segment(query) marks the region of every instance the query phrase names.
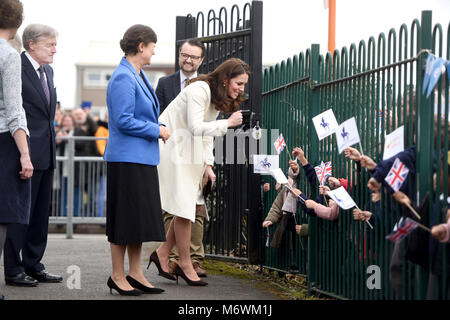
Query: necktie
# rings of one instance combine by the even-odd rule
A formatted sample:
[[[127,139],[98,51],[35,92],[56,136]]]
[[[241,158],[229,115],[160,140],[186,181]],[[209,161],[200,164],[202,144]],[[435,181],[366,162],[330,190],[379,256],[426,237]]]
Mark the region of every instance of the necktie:
[[[187,77],[184,81],[184,87],[182,88],[184,88],[190,83],[190,79],[188,78]]]
[[[45,95],[47,99],[48,104],[50,104],[50,95],[48,85],[45,76],[43,66],[42,66],[38,68],[40,75],[40,81],[44,91]]]

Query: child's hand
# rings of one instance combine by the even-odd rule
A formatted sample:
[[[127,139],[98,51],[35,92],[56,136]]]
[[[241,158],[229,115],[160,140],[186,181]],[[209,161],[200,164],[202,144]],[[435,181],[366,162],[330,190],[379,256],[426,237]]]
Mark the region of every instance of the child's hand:
[[[293,149],[292,156],[297,158],[302,164],[302,165],[306,165],[308,162],[304,155],[304,151],[301,148],[297,147]]]
[[[263,192],[267,192],[270,191],[270,184],[269,183],[265,183],[263,187]]]
[[[381,194],[378,190],[377,192],[372,192],[371,195],[371,201],[375,203],[376,202],[380,201],[381,199]]]
[[[264,221],[262,225],[264,229],[265,228],[266,228],[272,225],[273,223],[270,221]]]
[[[296,225],[295,227],[297,235],[298,234],[300,234],[301,229],[301,225]]]
[[[344,151],[345,157],[355,161],[360,161],[361,155],[357,149],[351,147],[347,147]]]
[[[440,224],[432,227],[431,233],[434,238],[439,241],[443,241],[445,238],[447,234],[447,230],[445,225],[444,224]]]
[[[355,208],[353,210],[353,214],[354,220],[360,220],[360,215],[361,211],[359,209]]]
[[[301,192],[301,190],[294,188],[292,189],[296,198],[300,196]]]
[[[289,165],[295,176],[296,175],[297,175],[299,171],[299,166],[297,162],[292,160],[290,160],[289,163]]]
[[[281,188],[281,184],[277,182],[275,186],[276,191],[279,192]]]
[[[328,182],[331,188],[335,189],[340,187],[341,185],[338,179],[334,177],[329,177],[328,180]]]
[[[398,191],[393,193],[393,198],[398,202],[404,205],[410,205],[411,203],[411,202],[408,196],[402,192],[400,191]]]
[[[319,186],[319,193],[322,195],[326,195],[326,191],[330,191],[330,188],[327,186],[321,186],[323,185]]]
[[[375,178],[371,177],[368,182],[368,185],[367,185],[369,189],[375,192],[379,191],[381,187],[381,183],[378,182]]]
[[[317,204],[314,200],[311,200],[309,199],[305,201],[305,204],[308,209],[315,209],[315,208]]]
[[[376,167],[376,163],[369,157],[365,155],[360,157],[361,166],[368,169],[369,170],[374,170]]]

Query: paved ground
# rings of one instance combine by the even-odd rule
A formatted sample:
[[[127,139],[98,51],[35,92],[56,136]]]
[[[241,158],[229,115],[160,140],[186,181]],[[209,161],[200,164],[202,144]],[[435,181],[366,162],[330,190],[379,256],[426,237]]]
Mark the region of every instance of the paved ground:
[[[0,292],[4,294],[8,300],[109,300],[113,299],[124,300],[275,300],[276,296],[261,291],[248,280],[241,280],[226,276],[209,275],[206,279],[210,285],[203,287],[189,287],[181,278],[178,285],[173,281],[167,280],[157,275],[157,270],[154,264],[147,270],[148,257],[158,243],[144,243],[143,258],[143,266],[147,277],[154,286],[167,290],[161,295],[142,295],[138,297],[123,297],[118,295],[115,290],[112,296],[106,283],[111,271],[111,264],[109,246],[105,235],[85,235],[75,234],[73,239],[66,239],[64,234],[50,234],[47,249],[43,261],[49,272],[63,275],[63,282],[56,284],[40,284],[36,287],[29,288],[5,286],[3,274],[3,261],[0,262]],[[79,280],[80,289],[76,288],[77,284],[76,277],[77,271],[79,271]]]

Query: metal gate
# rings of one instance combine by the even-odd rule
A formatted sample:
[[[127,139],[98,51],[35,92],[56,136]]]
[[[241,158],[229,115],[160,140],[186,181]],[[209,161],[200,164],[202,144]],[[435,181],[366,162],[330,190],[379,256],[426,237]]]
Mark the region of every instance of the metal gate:
[[[209,221],[205,223],[204,241],[206,254],[210,256],[225,257],[233,259],[246,260],[250,263],[260,263],[262,250],[261,243],[261,233],[262,211],[260,179],[259,175],[255,175],[250,164],[251,137],[248,130],[238,132],[230,129],[225,137],[215,139],[215,171],[217,178],[217,184],[212,196],[207,202]],[[205,57],[198,73],[207,73],[212,71],[219,65],[226,60],[233,57],[239,58],[250,65],[252,73],[246,88],[247,99],[241,107],[244,110],[252,110],[252,123],[256,123],[261,117],[262,42],[262,1],[254,1],[244,5],[241,11],[237,5],[233,5],[230,12],[224,7],[220,8],[218,14],[212,9],[206,15],[200,11],[195,17],[191,15],[176,17],[176,49],[175,53],[176,61],[175,66],[178,71],[178,56],[179,48],[185,40],[195,38],[201,41],[206,46]]]

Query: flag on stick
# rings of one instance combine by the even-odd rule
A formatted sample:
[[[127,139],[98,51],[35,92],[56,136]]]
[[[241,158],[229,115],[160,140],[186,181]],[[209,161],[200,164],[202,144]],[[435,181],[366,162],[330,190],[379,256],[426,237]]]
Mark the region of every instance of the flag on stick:
[[[399,191],[399,190],[407,177],[409,170],[400,160],[399,158],[396,158],[392,167],[389,172],[385,178],[385,180],[389,185],[395,192]]]
[[[338,147],[338,151],[340,155],[345,148],[349,147],[355,144],[360,142],[360,138],[356,122],[356,119],[353,117],[341,123],[336,131],[336,140]],[[362,152],[361,144],[360,143],[361,152]]]
[[[338,124],[332,109],[330,109],[312,118],[313,123],[315,127],[319,140],[321,140],[334,133],[337,128],[338,128]]]
[[[278,153],[278,156],[283,150],[286,146],[285,140],[282,134],[280,134],[280,135],[274,143],[274,145]]]
[[[321,163],[319,166],[314,167],[319,181],[320,185],[324,186],[328,177],[332,176],[332,166],[331,161],[324,163],[322,160]]]
[[[417,222],[409,218],[405,218],[404,220],[403,216],[394,227],[393,232],[386,236],[386,239],[390,241],[395,242],[402,240],[404,238],[413,230],[418,226]]]

